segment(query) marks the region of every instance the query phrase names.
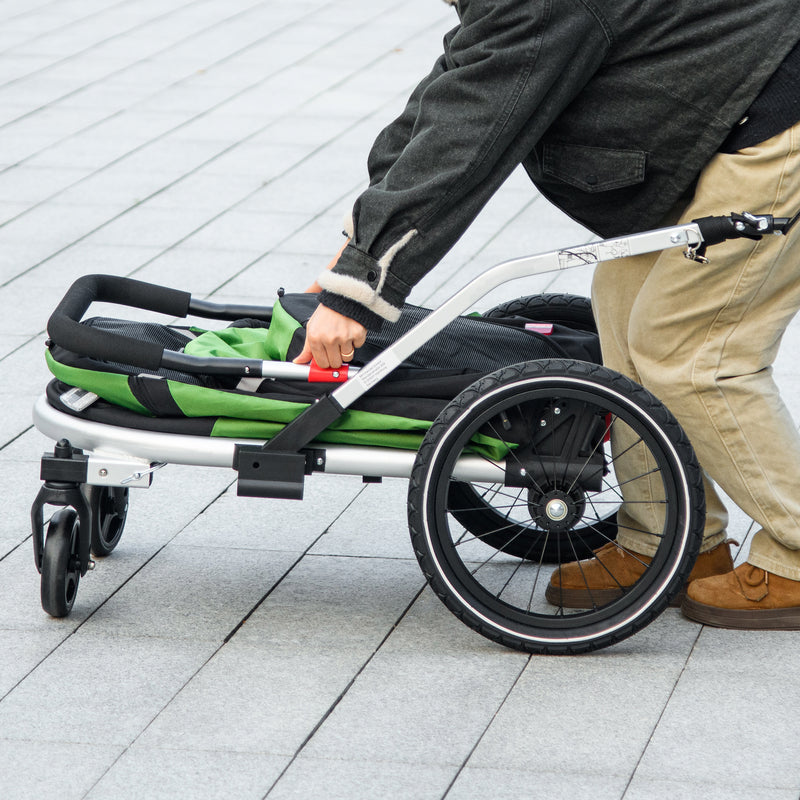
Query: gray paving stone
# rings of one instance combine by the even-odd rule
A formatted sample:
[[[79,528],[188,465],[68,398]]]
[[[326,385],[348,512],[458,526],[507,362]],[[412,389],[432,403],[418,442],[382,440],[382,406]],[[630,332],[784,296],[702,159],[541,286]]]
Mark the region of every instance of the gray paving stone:
[[[244,199],[263,185],[264,179],[251,169],[250,173],[239,175],[227,174],[221,178],[219,174],[213,174],[207,170],[200,170],[189,175],[178,183],[166,190],[151,197],[147,202],[148,208],[170,208],[174,207],[215,210],[221,213]]]
[[[147,140],[130,134],[113,136],[106,131],[94,129],[90,132],[85,132],[47,147],[37,147],[27,160],[27,165],[34,167],[60,166],[65,163],[94,170],[99,169],[125,156],[143,144]]]
[[[0,345],[0,360],[4,358],[25,345],[30,342],[31,337],[31,333],[27,334],[14,334],[4,335]],[[35,321],[31,320],[31,330],[35,327],[39,327]],[[35,318],[39,318],[35,311]]]
[[[209,800],[260,800],[278,777],[286,762],[287,758],[258,754],[150,748],[134,744],[111,767],[86,795],[86,800],[139,800],[145,796],[149,800],[172,800],[177,797],[202,798]]]
[[[252,196],[247,198],[238,208],[243,211],[275,210],[285,212],[300,212],[312,217],[329,209],[332,203],[337,201],[344,193],[340,187],[323,184],[325,188],[314,191],[307,182],[299,181],[293,171],[270,182]],[[349,191],[355,182],[349,181],[346,188]]]
[[[99,629],[109,636],[161,637],[171,639],[221,641],[261,599],[290,567],[299,555],[295,553],[229,548],[189,547],[171,545],[161,551],[128,581],[92,615],[92,631]]]
[[[106,209],[98,205],[70,206],[49,204],[32,210],[12,221],[0,229],[0,244],[25,242],[37,237],[42,250],[40,260],[80,239],[93,230],[111,219],[113,215]]]
[[[125,276],[135,272],[145,263],[149,262],[163,252],[163,248],[155,246],[127,245],[102,245],[83,240],[50,259],[35,270],[10,286],[2,288],[0,296],[10,299],[9,305],[13,305],[14,292],[25,291],[35,291],[40,300],[36,309],[28,309],[24,312],[30,316],[36,315],[40,319],[47,319],[73,282],[82,275],[95,273]],[[14,321],[20,325],[22,317],[14,314]],[[14,313],[14,307],[9,312]]]
[[[257,257],[253,252],[234,249],[213,249],[190,246],[191,239],[154,255],[151,259],[136,270],[132,276],[139,280],[188,291],[196,298],[208,298],[218,302],[225,302],[224,298],[214,292],[223,284],[227,285],[232,276],[239,274]],[[221,328],[229,323],[210,320],[205,320],[198,325],[210,329]],[[263,300],[266,305],[271,305],[271,300],[267,303],[265,297],[251,296],[248,302],[257,303]],[[258,288],[251,279],[248,283],[251,292]]]
[[[99,560],[96,569],[86,574],[81,581],[72,615],[64,620],[52,620],[41,610],[39,594],[40,580],[33,563],[31,544],[25,541],[0,562],[0,628],[28,630],[72,629],[101,605],[224,489],[229,479],[219,470],[205,470],[193,479],[193,492],[186,491],[186,478],[190,473],[184,468],[172,467],[161,474],[164,492],[160,498],[155,496],[155,489],[133,491],[123,538],[111,557]],[[38,466],[33,460],[25,469],[29,488],[20,493],[22,500],[15,510],[7,535],[14,533],[21,539],[30,528],[29,510],[38,490]],[[174,576],[153,599],[157,606],[169,597],[169,587],[176,580]],[[213,575],[204,574],[202,558],[198,573],[213,586]],[[0,466],[5,469],[19,460],[0,460]],[[132,620],[123,610],[119,613],[125,620]]]
[[[794,635],[703,630],[671,610],[644,631],[612,648],[581,659],[530,658],[494,645],[462,625],[427,589],[408,542],[404,480],[364,487],[356,477],[312,476],[303,503],[236,498],[233,471],[171,466],[157,475],[152,489],[135,493],[121,546],[83,579],[72,617],[53,621],[40,609],[39,578],[31,559],[29,508],[38,486],[38,459],[53,444],[30,427],[30,407],[49,379],[41,356],[46,319],[70,282],[86,272],[132,275],[224,301],[272,303],[276,287],[303,290],[340,246],[341,219],[366,181],[365,156],[377,132],[403,108],[406,96],[439,53],[441,37],[455,22],[455,11],[436,0],[328,0],[208,2],[204,0],[0,0],[0,297],[4,343],[0,351],[0,469],[5,513],[0,523],[0,698],[0,785],[0,797],[263,797],[280,774],[271,797],[443,797],[471,797],[645,797],[796,796],[800,782],[790,745],[797,738],[791,677],[797,657]],[[434,272],[415,288],[411,301],[432,305],[500,260],[584,242],[590,235],[536,195],[518,170]],[[544,290],[589,293],[590,268],[528,278],[490,293],[481,306]],[[800,329],[792,325],[774,371],[792,413],[800,416],[800,386],[794,357]],[[742,541],[737,559],[746,557],[753,522],[733,507],[729,533]],[[265,598],[226,644],[219,644],[265,594]],[[140,315],[105,305],[97,313]]]
[[[695,637],[692,627],[673,614],[665,614],[642,633],[614,648],[601,651],[595,655],[569,659],[538,657],[532,659],[471,757],[469,767],[492,768],[504,763],[510,750],[530,754],[526,769],[561,774],[590,774],[630,778],[658,722],[665,704],[669,701]]]
[[[455,772],[454,767],[422,764],[395,763],[383,761],[317,759],[301,755],[281,778],[269,795],[270,800],[303,800],[309,797],[324,797],[328,800],[350,800],[357,797],[377,797],[396,800],[419,800],[439,798],[444,796]]]
[[[298,214],[282,213],[261,214],[236,210],[225,213],[206,223],[186,240],[187,247],[232,250],[239,252],[251,253],[254,257],[262,254],[284,240],[293,231],[304,224],[304,217]]]
[[[282,286],[289,292],[302,292],[318,276],[329,260],[321,259],[318,254],[292,253],[283,252],[279,247],[253,261],[246,270],[232,278],[213,298],[221,302],[246,301],[273,305],[278,287]],[[338,238],[339,247],[343,240]]]
[[[5,697],[10,691],[55,650],[64,638],[64,630],[57,629],[29,631],[23,637],[18,630],[0,630],[0,698]]]
[[[317,554],[364,556],[409,559],[414,559],[406,517],[406,503],[407,481],[403,479],[389,479],[380,484],[369,484],[335,521],[311,551]]]
[[[16,498],[20,501],[8,505],[0,518],[0,537],[18,542],[30,535],[31,527],[29,509],[39,490],[39,467],[37,461],[33,459],[24,462],[17,459],[0,459],[0,483],[2,484],[5,496]]]
[[[150,722],[213,653],[214,645],[201,641],[95,636],[83,630],[69,638],[5,697],[0,705],[0,721],[4,738],[17,741],[70,742],[108,746],[129,744]]]
[[[290,143],[283,144],[270,141],[240,141],[229,142],[227,147],[203,169],[205,174],[219,178],[238,177],[256,177],[264,183],[284,174],[295,164],[303,161],[309,155],[307,146]]]
[[[146,199],[163,188],[167,182],[157,171],[134,172],[123,160],[73,182],[56,196],[57,203],[94,203],[105,204],[114,209],[120,211],[130,208]]]
[[[469,800],[480,797],[491,797],[495,800],[515,800],[523,797],[527,800],[572,800],[576,798],[591,798],[595,800],[617,800],[622,797],[628,780],[627,776],[596,773],[579,770],[550,771],[544,764],[541,769],[530,769],[527,763],[531,757],[517,750],[509,750],[503,763],[494,768],[473,768],[468,766],[460,773],[447,797],[456,800]]]
[[[419,586],[418,573],[393,563],[358,559],[306,558],[255,612],[230,642],[205,666],[141,736],[141,745],[171,748],[179,741],[182,749],[293,755],[335,702],[387,634]],[[393,593],[374,592],[374,581],[380,577],[393,583]],[[359,603],[367,606],[371,611],[352,620]]]
[[[25,533],[21,530],[16,536],[0,536],[0,559],[3,559],[16,549],[24,544]]]
[[[734,797],[751,797],[760,800],[797,800],[797,784],[786,787],[776,787],[765,784],[744,785],[735,783],[715,782],[708,782],[704,780],[652,780],[642,779],[635,775],[624,795],[624,800],[694,800],[700,796],[709,800],[727,800]],[[680,773],[680,764],[675,764],[675,771]]]
[[[370,559],[306,556],[298,566],[264,602],[237,633],[233,644],[256,647],[267,643],[272,649],[282,636],[288,641],[306,641],[321,649],[366,648],[390,632],[424,582],[416,564],[385,559]]]
[[[358,677],[352,687],[305,748],[304,755],[316,759],[341,759],[374,763],[397,762],[418,765],[458,766],[463,763],[501,705],[526,663],[527,656],[493,645],[458,622],[429,591],[425,591],[383,646]]]
[[[14,741],[0,737],[0,763],[2,770],[0,785],[5,800],[40,800],[44,797],[57,796],[65,800],[80,800],[122,752],[122,746],[105,743],[88,744],[59,741]]]
[[[0,372],[0,394],[6,394],[9,401],[4,406],[7,410],[8,417],[0,422],[0,441],[6,441],[5,432],[15,436],[30,425],[30,415],[33,399],[41,393],[50,377],[43,356],[43,336],[36,336],[31,338],[23,345],[11,351],[2,361]],[[41,330],[40,319],[34,326]],[[22,427],[15,427],[18,421],[22,421]]]
[[[179,545],[240,548],[298,552],[304,551],[330,527],[364,489],[360,481],[350,476],[311,476],[307,481],[302,501],[240,497],[236,493],[236,486],[231,487],[177,536],[174,542]]]
[[[343,217],[339,209],[335,208],[332,212],[320,216],[298,229],[280,243],[280,252],[291,253],[316,254],[322,264],[326,265],[334,256],[343,243],[339,229],[343,227]],[[338,206],[337,198],[332,198],[332,206]]]
[[[796,764],[794,742],[800,729],[794,710],[798,702],[796,686],[785,678],[797,659],[797,637],[788,632],[744,632],[704,629],[644,754],[635,776],[642,780],[674,780],[674,764],[681,764],[681,780],[711,782],[745,787],[754,793],[760,786],[800,787],[800,771]]]
[[[0,224],[4,224],[26,211],[30,207],[30,203],[18,202],[2,202],[0,205]]]
[[[129,245],[163,247],[169,246],[188,236],[209,220],[210,215],[208,211],[203,209],[190,209],[176,208],[171,210],[150,208],[138,206],[109,222],[92,234],[89,240],[92,244],[109,245]]]

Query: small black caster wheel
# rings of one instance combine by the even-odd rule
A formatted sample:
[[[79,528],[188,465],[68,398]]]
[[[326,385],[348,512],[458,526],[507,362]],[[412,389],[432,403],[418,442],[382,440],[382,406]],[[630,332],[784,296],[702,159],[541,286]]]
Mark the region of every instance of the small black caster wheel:
[[[115,548],[120,541],[127,515],[129,495],[129,488],[123,487],[88,486],[87,491],[87,498],[90,504],[92,521],[91,540],[91,552],[98,557],[108,556]]]
[[[67,616],[73,607],[81,575],[79,555],[79,531],[80,527],[77,512],[72,508],[66,507],[59,509],[54,513],[48,526],[42,560],[41,577],[41,603],[43,608],[49,615],[59,618]]]

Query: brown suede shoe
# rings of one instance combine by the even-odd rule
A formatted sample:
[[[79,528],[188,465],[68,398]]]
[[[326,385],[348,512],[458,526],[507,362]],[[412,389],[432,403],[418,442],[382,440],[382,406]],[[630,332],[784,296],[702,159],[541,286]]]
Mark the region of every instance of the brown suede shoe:
[[[745,562],[729,573],[694,581],[690,584],[681,607],[683,614],[690,619],[715,627],[757,630],[800,630],[800,582],[778,576]]]
[[[612,541],[595,551],[594,557],[566,564],[554,571],[545,592],[548,603],[565,608],[590,608],[603,605],[622,596],[624,589],[633,585],[644,573],[651,561],[650,557],[624,550]],[[733,568],[730,546],[731,540],[727,540],[714,548],[699,555],[687,582],[706,577],[730,572]],[[670,605],[680,606],[685,591],[685,587]]]

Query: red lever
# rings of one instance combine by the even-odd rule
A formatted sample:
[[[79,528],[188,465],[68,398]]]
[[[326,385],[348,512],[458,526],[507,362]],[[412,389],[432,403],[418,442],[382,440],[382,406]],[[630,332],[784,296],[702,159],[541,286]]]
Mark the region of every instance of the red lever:
[[[349,365],[345,364],[338,368],[331,369],[331,368],[324,369],[320,367],[312,360],[309,366],[309,382],[313,382],[342,383],[347,381]]]

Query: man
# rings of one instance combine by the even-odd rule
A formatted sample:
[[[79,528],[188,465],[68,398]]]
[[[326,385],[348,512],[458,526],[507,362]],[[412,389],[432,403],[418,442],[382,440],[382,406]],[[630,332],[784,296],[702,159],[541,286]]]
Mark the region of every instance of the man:
[[[543,194],[578,221],[605,238],[738,209],[791,217],[800,207],[800,0],[678,0],[669,4],[659,0],[459,0],[460,25],[445,37],[443,55],[414,91],[403,113],[379,135],[369,157],[370,186],[355,203],[348,243],[312,289],[321,290],[320,305],[308,325],[305,351],[296,359],[333,367],[351,359],[370,329],[396,320],[409,290],[448,251],[511,171],[521,162]],[[710,264],[693,267],[674,251],[600,265],[594,278],[593,297],[605,363],[642,383],[664,401],[685,428],[707,473],[760,525],[746,563],[734,570],[724,531],[728,516],[710,481],[706,482],[708,511],[705,537],[683,608],[692,619],[727,627],[800,629],[800,438],[773,385],[769,371],[783,332],[800,305],[800,236],[738,241],[715,248]],[[589,589],[604,588],[607,574],[627,567],[632,583],[652,548],[631,504],[622,509],[618,538],[580,566],[565,566],[550,584],[590,583]]]

